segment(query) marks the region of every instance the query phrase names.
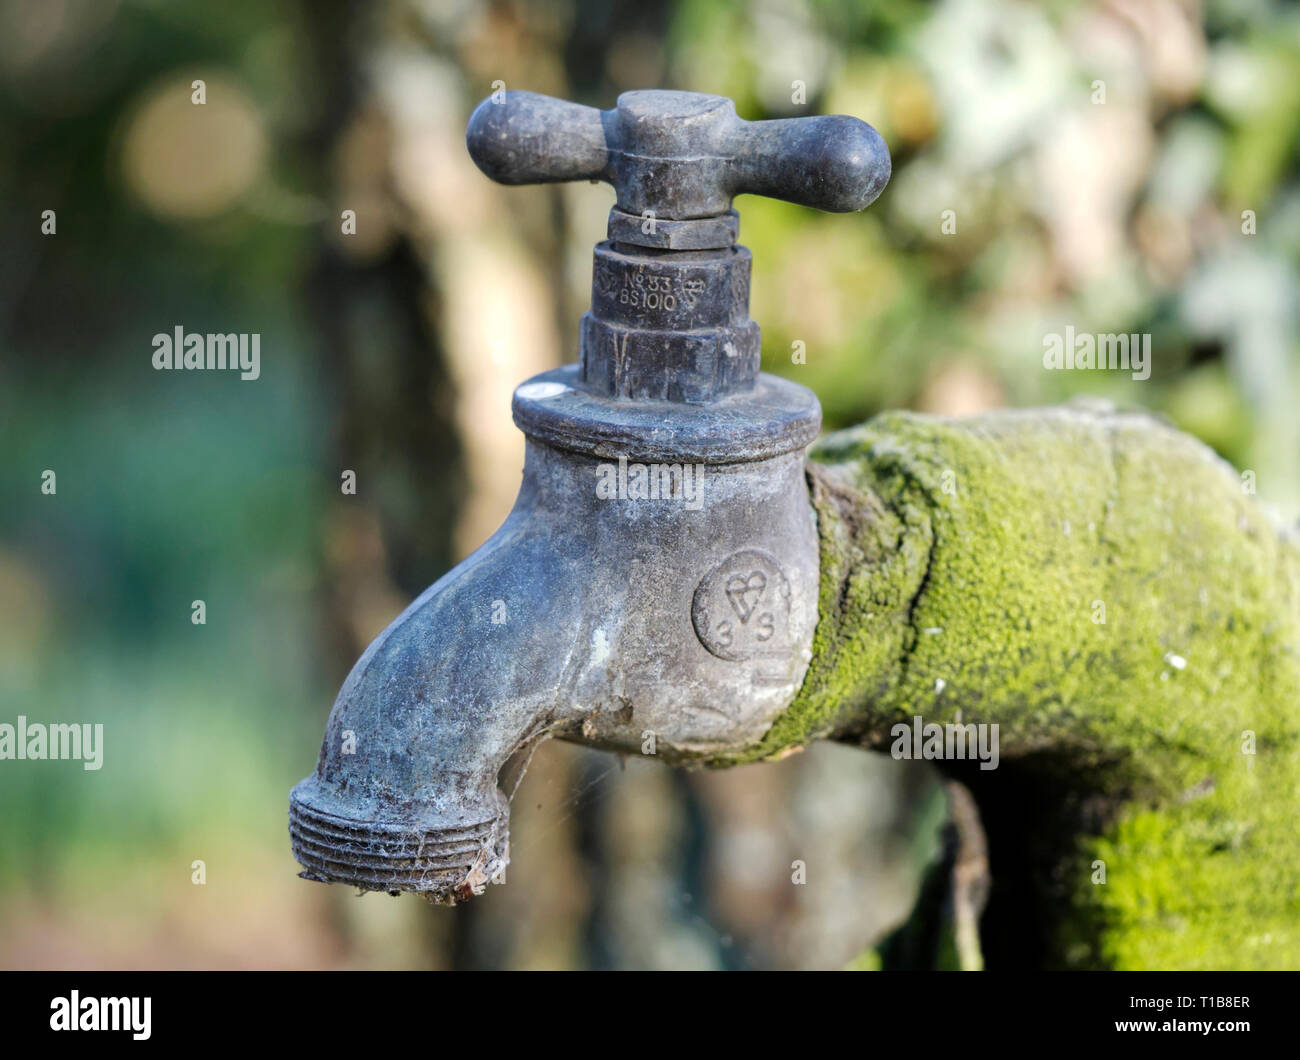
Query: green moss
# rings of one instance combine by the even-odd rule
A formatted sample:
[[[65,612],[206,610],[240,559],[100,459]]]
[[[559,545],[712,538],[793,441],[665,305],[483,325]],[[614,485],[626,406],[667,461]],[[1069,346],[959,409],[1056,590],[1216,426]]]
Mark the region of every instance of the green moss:
[[[1104,801],[1087,828],[1070,818],[1077,835],[1051,873],[1063,886],[1050,959],[1064,965],[1138,967],[1300,966],[1300,550],[1271,524],[1232,470],[1197,441],[1145,416],[1069,407],[993,414],[961,422],[895,412],[822,441],[810,476],[822,540],[821,610],[810,671],[798,698],[747,758],[765,757],[826,734],[885,749],[890,725],[921,714],[926,720],[998,723],[1003,774],[1035,777],[1036,791],[1077,808],[1083,798]],[[1106,862],[1106,884],[1092,884],[1094,860]],[[1254,733],[1256,755],[1242,754],[1244,732]]]

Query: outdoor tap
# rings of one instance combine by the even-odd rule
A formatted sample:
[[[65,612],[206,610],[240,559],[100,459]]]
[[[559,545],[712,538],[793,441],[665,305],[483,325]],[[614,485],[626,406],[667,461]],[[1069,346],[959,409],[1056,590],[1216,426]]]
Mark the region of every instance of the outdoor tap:
[[[344,683],[331,712],[316,770],[290,793],[290,833],[305,878],[394,893],[413,890],[445,903],[467,898],[501,875],[508,860],[508,800],[538,742],[552,736],[622,753],[651,753],[671,764],[697,762],[754,748],[798,693],[807,668],[818,614],[819,536],[805,473],[805,450],[820,431],[820,405],[809,389],[760,371],[760,328],[748,315],[751,255],[740,245],[733,195],[757,193],[835,212],[859,211],[877,197],[890,176],[889,154],[878,133],[856,118],[839,116],[744,122],[727,98],[684,92],[626,92],[605,112],[525,92],[508,92],[480,103],[468,123],[468,151],[485,174],[504,184],[604,179],[617,193],[606,240],[595,248],[591,309],[582,319],[578,362],[525,381],[513,394],[513,419],[527,437],[522,486],[511,514],[488,542],[422,594],[369,646]]]

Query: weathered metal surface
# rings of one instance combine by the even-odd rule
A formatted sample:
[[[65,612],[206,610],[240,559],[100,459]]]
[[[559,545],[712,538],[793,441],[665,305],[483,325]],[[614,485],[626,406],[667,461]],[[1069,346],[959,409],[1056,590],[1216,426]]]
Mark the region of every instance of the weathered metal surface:
[[[348,677],[331,713],[316,774],[294,789],[291,816],[295,853],[311,878],[347,882],[367,889],[422,891],[452,899],[476,865],[490,878],[505,859],[507,801],[497,778],[514,754],[544,736],[557,736],[635,755],[652,739],[655,756],[674,764],[757,741],[800,688],[816,616],[817,545],[801,450],[760,462],[680,468],[655,488],[657,499],[641,496],[635,480],[651,488],[647,464],[579,455],[530,440],[520,494],[510,518],[480,550],[428,590],[373,643]],[[693,631],[692,607],[699,585],[722,570],[749,579],[755,547],[778,559],[790,592],[755,601],[743,626],[763,624],[765,653],[740,662],[721,658]]]
[[[807,668],[817,614],[818,542],[804,471],[804,451],[820,427],[820,407],[810,390],[760,372],[760,336],[748,313],[750,253],[737,245],[732,195],[751,191],[837,211],[859,209],[876,197],[889,174],[888,152],[871,127],[847,116],[745,123],[725,98],[673,92],[636,92],[606,113],[523,92],[481,104],[469,122],[468,149],[485,173],[505,183],[609,179],[619,196],[606,241],[596,248],[591,311],[583,318],[580,362],[536,377],[516,389],[512,411],[528,442],[522,487],[510,517],[488,542],[424,593],[368,648],[347,679],[331,712],[317,770],[291,793],[290,832],[305,877],[455,902],[480,892],[508,863],[508,791],[535,744],[548,735],[679,764],[755,746],[797,694]]]

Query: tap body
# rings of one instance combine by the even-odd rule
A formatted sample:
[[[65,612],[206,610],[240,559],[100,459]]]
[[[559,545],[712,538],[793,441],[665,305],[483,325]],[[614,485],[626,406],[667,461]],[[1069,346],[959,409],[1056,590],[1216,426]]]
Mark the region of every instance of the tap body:
[[[678,415],[653,434],[639,424],[624,442],[591,439],[588,423],[571,433],[574,404],[606,414],[615,403],[584,391],[573,366],[534,380],[517,391],[515,416],[530,429],[521,488],[509,518],[484,545],[415,600],[370,646],[345,681],[330,715],[317,769],[291,795],[291,834],[306,877],[386,891],[416,891],[450,902],[479,891],[507,862],[508,796],[534,746],[548,735],[679,765],[754,746],[797,693],[807,667],[816,615],[818,560],[816,523],[804,475],[804,445],[816,426],[816,401],[804,402],[801,432],[731,459],[732,445],[715,437],[719,406],[697,410],[695,430]],[[787,396],[803,389],[772,379],[758,389]],[[663,418],[653,405],[643,404],[639,416]]]

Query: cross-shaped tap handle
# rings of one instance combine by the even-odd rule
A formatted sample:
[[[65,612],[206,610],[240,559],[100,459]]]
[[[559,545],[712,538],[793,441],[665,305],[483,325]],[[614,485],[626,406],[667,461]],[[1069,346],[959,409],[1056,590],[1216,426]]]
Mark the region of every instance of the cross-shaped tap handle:
[[[874,201],[890,178],[890,152],[879,134],[862,120],[843,114],[750,122],[738,118],[733,101],[724,97],[690,92],[647,90],[620,94],[615,108],[605,111],[530,92],[510,91],[483,101],[472,114],[467,131],[468,152],[485,175],[506,185],[601,179],[615,187],[620,211],[672,221],[715,217],[727,213],[736,194],[758,194],[832,212],[857,212]]]

